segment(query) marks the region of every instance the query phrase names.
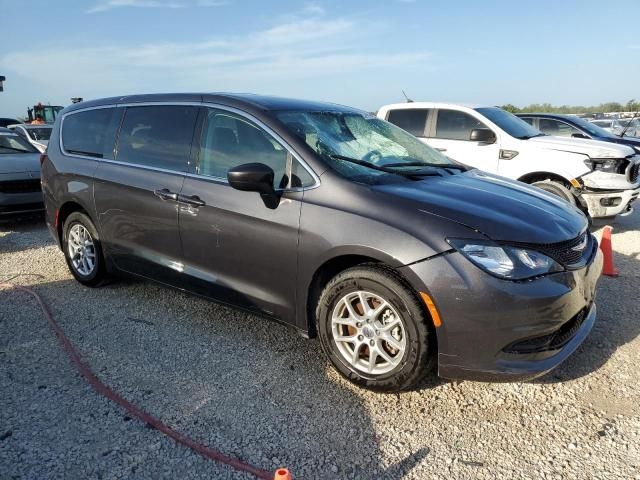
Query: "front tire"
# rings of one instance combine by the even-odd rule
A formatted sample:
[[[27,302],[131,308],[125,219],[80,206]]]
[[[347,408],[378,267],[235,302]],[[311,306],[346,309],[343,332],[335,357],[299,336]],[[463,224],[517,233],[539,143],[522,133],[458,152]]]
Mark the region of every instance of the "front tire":
[[[430,320],[416,296],[407,283],[392,269],[376,265],[362,265],[345,270],[329,281],[321,294],[316,310],[316,317],[320,341],[324,351],[338,372],[354,383],[371,390],[389,392],[405,390],[416,386],[433,368],[435,348],[435,336]]]
[[[106,279],[105,263],[100,240],[98,233],[91,219],[85,214],[81,212],[72,212],[64,222],[62,243],[66,262],[72,274],[77,281],[89,287],[96,287],[103,283]]]
[[[562,183],[556,180],[546,179],[546,180],[535,182],[532,185],[562,198],[566,201],[572,205],[576,206],[576,199],[569,187]]]

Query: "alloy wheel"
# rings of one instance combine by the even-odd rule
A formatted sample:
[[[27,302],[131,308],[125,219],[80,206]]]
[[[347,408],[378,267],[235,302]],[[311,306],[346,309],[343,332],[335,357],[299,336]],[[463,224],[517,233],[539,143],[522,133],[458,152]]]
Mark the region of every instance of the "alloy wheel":
[[[403,358],[406,348],[406,334],[403,321],[401,317],[390,303],[379,295],[364,291],[357,291],[346,294],[337,302],[332,314],[331,325],[333,340],[343,359],[353,368],[371,375],[380,375],[390,372],[398,366]]]
[[[78,223],[70,228],[67,241],[68,247],[68,252],[71,263],[76,272],[83,276],[89,276],[94,271],[96,264],[96,250],[94,241],[89,232],[82,224]]]

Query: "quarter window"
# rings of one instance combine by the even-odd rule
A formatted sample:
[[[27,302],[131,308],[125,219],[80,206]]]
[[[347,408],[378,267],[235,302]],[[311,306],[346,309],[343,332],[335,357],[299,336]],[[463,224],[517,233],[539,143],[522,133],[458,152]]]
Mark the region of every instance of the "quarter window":
[[[473,129],[480,129],[487,128],[484,124],[467,113],[453,110],[439,110],[437,115],[436,134],[436,138],[459,140],[470,140],[470,134]]]
[[[574,134],[580,134],[581,132],[577,129],[563,122],[558,121],[553,119],[549,119],[539,118],[539,130],[549,135],[556,136],[566,137],[570,137]]]
[[[387,120],[417,137],[425,137],[425,131],[429,110],[427,109],[398,109],[389,111]]]
[[[152,106],[130,107],[126,109],[125,115],[119,135],[117,156],[118,160],[134,164],[177,171],[186,171],[188,164],[191,146],[198,110],[195,106],[163,105],[161,106]]]
[[[99,158],[104,158],[111,157],[111,153],[113,145],[113,138],[112,131],[109,129],[115,109],[111,108],[100,108],[80,112],[67,115],[64,119],[62,130],[62,139],[64,150],[68,153]]]
[[[241,116],[227,111],[208,108],[201,135],[198,173],[207,176],[226,179],[229,169],[247,163],[257,162],[269,166],[274,172],[274,188],[282,188],[307,186],[313,183],[313,178],[282,145],[270,135],[248,120]]]

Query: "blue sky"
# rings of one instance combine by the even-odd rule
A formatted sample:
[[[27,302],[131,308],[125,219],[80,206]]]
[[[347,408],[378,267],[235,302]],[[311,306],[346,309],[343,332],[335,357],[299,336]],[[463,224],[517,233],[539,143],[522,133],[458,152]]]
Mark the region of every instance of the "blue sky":
[[[152,0],[0,0],[0,75],[6,75],[5,90],[0,96],[0,116],[26,114],[26,107],[39,101],[66,105],[74,95],[87,99],[121,94],[178,91],[241,91],[333,101],[373,110],[383,104],[402,100],[401,88],[416,100],[442,100],[491,104],[547,102],[558,104],[591,104],[640,98],[640,36],[634,26],[640,15],[640,1],[621,1],[462,1],[435,2],[424,0],[350,1]]]

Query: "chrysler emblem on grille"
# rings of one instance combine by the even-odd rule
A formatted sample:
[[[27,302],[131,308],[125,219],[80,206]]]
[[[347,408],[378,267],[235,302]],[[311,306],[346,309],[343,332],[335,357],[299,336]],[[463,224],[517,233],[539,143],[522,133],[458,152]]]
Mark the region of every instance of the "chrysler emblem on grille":
[[[571,247],[571,250],[574,251],[579,252],[585,249],[585,246],[586,248],[588,238],[586,234],[584,234],[580,243],[573,247]]]

